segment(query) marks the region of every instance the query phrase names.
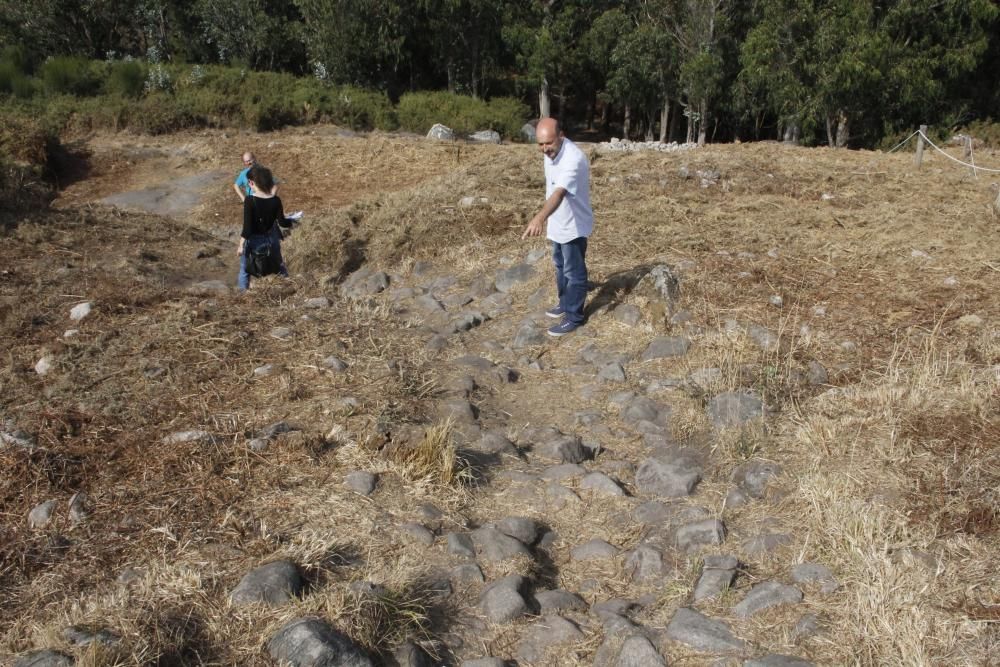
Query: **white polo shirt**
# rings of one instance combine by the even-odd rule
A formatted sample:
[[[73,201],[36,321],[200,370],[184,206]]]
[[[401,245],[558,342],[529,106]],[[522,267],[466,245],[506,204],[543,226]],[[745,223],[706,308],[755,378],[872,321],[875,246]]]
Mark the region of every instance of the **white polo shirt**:
[[[547,221],[547,238],[558,243],[566,243],[580,237],[588,237],[592,234],[594,219],[590,201],[589,184],[589,162],[586,156],[572,141],[564,138],[559,152],[554,159],[544,156],[544,170],[546,181],[546,199],[551,197],[556,188],[563,188],[567,192],[560,205]]]

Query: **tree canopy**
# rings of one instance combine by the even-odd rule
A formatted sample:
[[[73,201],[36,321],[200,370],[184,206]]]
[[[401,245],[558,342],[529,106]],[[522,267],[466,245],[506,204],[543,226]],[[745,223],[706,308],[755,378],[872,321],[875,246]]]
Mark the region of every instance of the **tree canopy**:
[[[209,64],[222,63],[254,70],[280,71],[384,91],[393,99],[415,90],[444,90],[480,97],[511,94],[531,103],[537,113],[560,115],[567,123],[645,138],[716,140],[777,138],[838,146],[870,146],[920,124],[952,125],[998,117],[1000,98],[992,81],[1000,60],[999,8],[989,0],[763,0],[715,0],[266,0],[0,0],[0,43],[10,62],[30,73],[48,58],[63,56]]]

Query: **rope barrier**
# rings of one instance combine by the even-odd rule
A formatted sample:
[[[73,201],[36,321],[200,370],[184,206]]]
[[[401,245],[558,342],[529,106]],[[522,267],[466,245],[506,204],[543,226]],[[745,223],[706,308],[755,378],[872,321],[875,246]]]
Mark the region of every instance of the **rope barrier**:
[[[933,148],[950,160],[969,168],[973,169],[974,173],[981,171],[992,173],[1000,173],[1000,169],[993,169],[982,167],[978,167],[974,164],[971,164],[958,159],[950,155],[936,145],[921,131],[917,130],[916,134],[918,134]]]
[[[892,153],[896,151],[902,147],[907,143],[915,136],[920,133],[918,129],[898,144],[895,147],[888,151],[888,153]]]

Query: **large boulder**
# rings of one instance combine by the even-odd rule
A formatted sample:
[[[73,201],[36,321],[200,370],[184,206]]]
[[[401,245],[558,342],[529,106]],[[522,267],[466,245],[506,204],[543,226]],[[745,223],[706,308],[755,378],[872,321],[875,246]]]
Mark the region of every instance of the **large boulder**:
[[[317,618],[301,618],[293,620],[281,628],[268,643],[268,650],[272,659],[283,664],[289,664],[295,667],[374,667],[374,663],[353,640]]]
[[[426,136],[430,139],[434,139],[448,141],[453,141],[455,137],[454,131],[442,124],[434,124]]]

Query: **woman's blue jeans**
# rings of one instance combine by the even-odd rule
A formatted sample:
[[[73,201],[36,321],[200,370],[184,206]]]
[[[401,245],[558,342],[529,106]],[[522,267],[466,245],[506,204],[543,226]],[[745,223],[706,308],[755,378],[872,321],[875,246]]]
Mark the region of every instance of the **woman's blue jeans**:
[[[579,237],[567,243],[552,242],[553,248],[553,258],[559,305],[564,312],[564,319],[575,324],[581,324],[585,321],[584,308],[587,293],[588,275],[585,261],[587,246],[587,237]]]

